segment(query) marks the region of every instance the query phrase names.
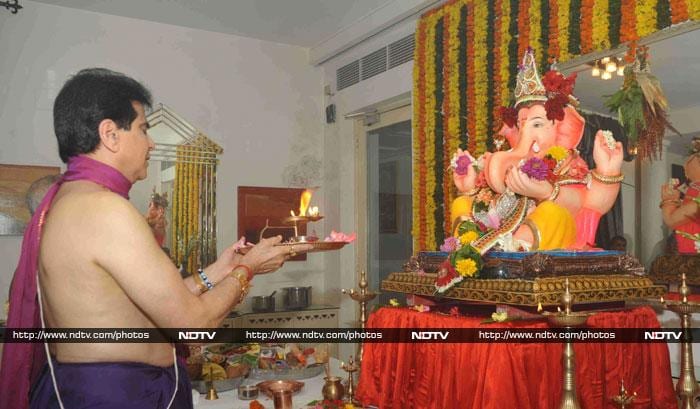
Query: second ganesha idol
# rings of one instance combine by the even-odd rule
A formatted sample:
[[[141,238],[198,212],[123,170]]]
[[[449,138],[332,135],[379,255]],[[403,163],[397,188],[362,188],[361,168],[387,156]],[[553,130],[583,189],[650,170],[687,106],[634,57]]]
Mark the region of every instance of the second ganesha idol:
[[[575,76],[566,77],[554,69],[539,77],[533,53],[529,48],[518,71],[514,106],[500,108],[504,125],[498,134],[509,142],[510,149],[487,153],[475,159],[469,152],[459,150],[452,159],[453,180],[461,195],[451,205],[454,236],[447,239],[440,250],[450,252],[450,257],[441,265],[436,283],[437,291],[443,292],[466,277],[476,277],[483,266],[482,255],[494,248],[504,251],[587,250],[593,247],[600,217],[613,207],[620,189],[623,152],[621,143],[614,140],[609,132],[601,130],[596,133],[593,151],[595,168],[590,170],[576,149],[583,135],[585,120],[576,110],[578,102],[573,95]]]

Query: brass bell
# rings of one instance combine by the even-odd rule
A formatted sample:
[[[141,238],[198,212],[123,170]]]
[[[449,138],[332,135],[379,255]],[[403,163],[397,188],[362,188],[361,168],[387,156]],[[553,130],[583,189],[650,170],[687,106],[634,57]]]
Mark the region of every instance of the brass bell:
[[[219,399],[217,392],[212,383],[209,388],[207,394],[205,398],[207,400],[215,400]]]

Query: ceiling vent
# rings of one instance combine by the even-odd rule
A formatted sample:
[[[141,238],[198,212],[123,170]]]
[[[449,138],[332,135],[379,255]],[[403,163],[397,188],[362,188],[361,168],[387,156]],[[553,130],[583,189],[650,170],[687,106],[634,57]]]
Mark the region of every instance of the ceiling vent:
[[[414,35],[412,34],[371,53],[340,68],[336,72],[337,89],[341,90],[377,75],[412,60],[414,51],[415,44]]]

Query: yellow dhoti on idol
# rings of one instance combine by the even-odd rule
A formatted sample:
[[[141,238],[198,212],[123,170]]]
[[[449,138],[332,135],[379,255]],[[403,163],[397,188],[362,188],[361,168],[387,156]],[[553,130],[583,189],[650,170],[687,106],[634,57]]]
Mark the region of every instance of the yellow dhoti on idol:
[[[502,219],[499,228],[492,230],[480,239],[474,242],[473,246],[483,254],[496,244],[502,238],[508,234],[515,233],[518,228],[524,224],[531,229],[534,239],[531,250],[549,250],[570,248],[576,241],[576,223],[570,212],[565,208],[551,201],[545,201],[536,206],[529,215],[525,214],[528,207],[528,198],[520,197],[508,217]],[[457,237],[460,224],[464,221],[473,219],[473,209],[474,199],[470,196],[460,196],[452,202],[451,207],[453,234]]]

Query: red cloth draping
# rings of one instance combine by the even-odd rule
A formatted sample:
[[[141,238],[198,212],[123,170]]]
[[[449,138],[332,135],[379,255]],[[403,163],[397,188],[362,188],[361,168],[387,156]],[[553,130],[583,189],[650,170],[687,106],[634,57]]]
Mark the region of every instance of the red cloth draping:
[[[536,344],[482,343],[365,343],[357,395],[362,403],[377,405],[382,409],[396,408],[469,409],[554,409],[559,407],[562,381],[561,343]],[[665,343],[575,343],[577,392],[581,406],[586,409],[616,409],[610,397],[618,394],[622,378],[628,391],[636,392],[638,396],[632,408],[676,409],[677,405],[672,382],[668,349]],[[404,308],[382,308],[369,317],[368,328],[538,328],[548,326],[544,321],[522,321],[487,324],[481,324],[483,318],[446,316],[433,313],[422,313]],[[594,328],[659,328],[659,323],[652,309],[644,307],[620,312],[601,312],[590,317],[586,326]]]

